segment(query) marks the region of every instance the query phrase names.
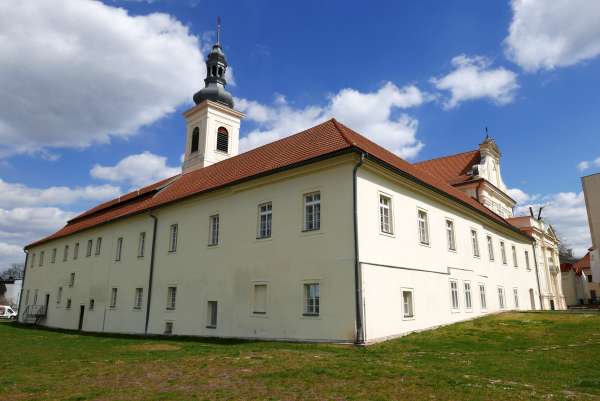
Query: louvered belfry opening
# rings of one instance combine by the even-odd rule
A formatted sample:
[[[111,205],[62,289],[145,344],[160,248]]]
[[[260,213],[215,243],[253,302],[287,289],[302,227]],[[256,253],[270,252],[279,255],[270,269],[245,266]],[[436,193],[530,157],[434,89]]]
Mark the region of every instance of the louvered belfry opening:
[[[223,127],[219,127],[218,131],[217,132],[217,150],[226,153],[228,153],[229,143],[229,135],[227,130]]]

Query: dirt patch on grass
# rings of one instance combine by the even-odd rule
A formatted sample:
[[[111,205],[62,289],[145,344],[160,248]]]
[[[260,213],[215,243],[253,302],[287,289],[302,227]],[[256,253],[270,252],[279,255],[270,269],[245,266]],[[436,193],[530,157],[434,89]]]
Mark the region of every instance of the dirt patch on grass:
[[[181,349],[181,347],[173,344],[161,343],[144,343],[142,344],[136,344],[125,347],[126,350],[143,352],[150,351],[177,351]]]

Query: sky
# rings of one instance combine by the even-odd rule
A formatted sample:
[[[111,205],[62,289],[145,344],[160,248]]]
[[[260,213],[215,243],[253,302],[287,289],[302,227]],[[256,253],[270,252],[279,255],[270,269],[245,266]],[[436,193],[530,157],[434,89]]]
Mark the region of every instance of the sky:
[[[204,56],[214,41],[216,16],[222,17],[222,43],[230,65],[227,78],[238,109],[246,114],[241,130],[241,147],[244,151],[294,133],[333,117],[412,162],[475,149],[485,136],[485,126],[500,146],[502,175],[518,205],[517,213],[526,213],[528,206],[545,206],[543,215],[556,229],[565,244],[581,256],[591,244],[580,177],[600,171],[600,23],[600,2],[594,0],[434,1],[304,1],[104,0],[0,0],[0,268],[24,261],[23,246],[62,227],[68,219],[98,203],[181,171],[185,126],[182,113],[193,105],[191,96],[202,87],[205,74]]]

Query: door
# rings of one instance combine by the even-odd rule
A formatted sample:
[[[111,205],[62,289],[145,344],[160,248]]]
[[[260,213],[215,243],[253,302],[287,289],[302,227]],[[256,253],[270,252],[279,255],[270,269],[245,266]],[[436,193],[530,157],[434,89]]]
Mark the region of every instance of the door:
[[[80,305],[80,313],[79,317],[78,330],[81,331],[83,326],[84,317],[85,307],[84,305]]]
[[[535,304],[534,290],[532,289],[530,289],[529,292],[531,308],[531,310],[535,310],[536,309]]]

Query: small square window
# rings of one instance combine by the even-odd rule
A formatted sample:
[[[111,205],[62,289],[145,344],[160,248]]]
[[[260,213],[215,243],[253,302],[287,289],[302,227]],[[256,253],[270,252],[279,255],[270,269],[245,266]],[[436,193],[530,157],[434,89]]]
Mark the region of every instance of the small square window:
[[[165,335],[172,335],[173,333],[173,322],[167,321],[169,322],[165,322],[164,336]]]

